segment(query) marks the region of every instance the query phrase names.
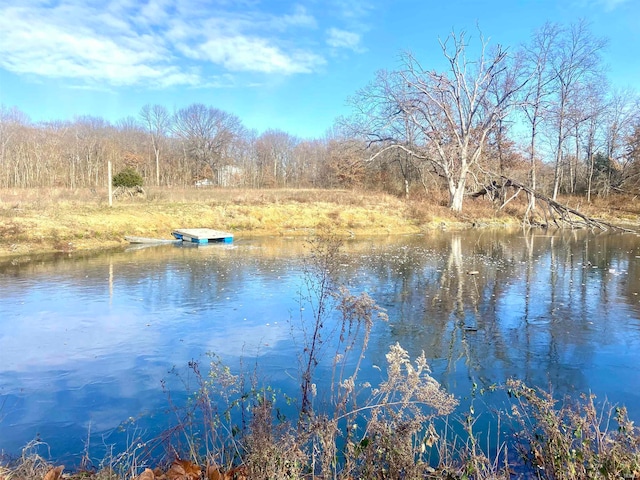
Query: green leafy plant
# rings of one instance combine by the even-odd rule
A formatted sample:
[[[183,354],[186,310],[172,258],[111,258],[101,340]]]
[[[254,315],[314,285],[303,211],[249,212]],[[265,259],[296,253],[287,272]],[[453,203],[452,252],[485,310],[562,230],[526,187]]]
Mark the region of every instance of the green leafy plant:
[[[126,167],[115,175],[112,180],[113,187],[118,187],[131,188],[143,185],[143,179],[140,173],[134,169],[130,167]]]

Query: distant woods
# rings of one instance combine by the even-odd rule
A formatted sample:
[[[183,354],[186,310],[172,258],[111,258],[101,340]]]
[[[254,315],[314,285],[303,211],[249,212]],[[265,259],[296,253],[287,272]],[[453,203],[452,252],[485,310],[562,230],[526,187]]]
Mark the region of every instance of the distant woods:
[[[39,188],[43,187],[82,188],[107,187],[107,162],[112,161],[114,174],[126,168],[137,170],[143,178],[145,186],[208,186],[262,188],[331,188],[361,186],[365,188],[377,188],[385,183],[387,167],[377,167],[376,178],[367,178],[363,164],[368,154],[363,143],[355,139],[330,136],[320,139],[301,139],[280,130],[268,130],[259,134],[246,128],[236,115],[202,104],[194,104],[171,113],[161,105],[146,105],[137,118],[127,117],[113,124],[99,117],[87,116],[68,121],[33,123],[20,109],[0,106],[0,188]]]
[[[362,188],[409,196],[418,193],[433,196],[457,212],[463,210],[463,203],[502,175],[555,199],[558,194],[597,195],[605,196],[617,191],[640,193],[640,109],[637,92],[614,90],[608,84],[606,73],[606,40],[596,37],[584,21],[571,25],[544,24],[522,45],[509,47],[490,42],[478,32],[453,33],[440,42],[441,69],[424,63],[423,55],[404,53],[398,70],[378,72],[369,84],[351,97],[352,115],[339,119],[322,139],[302,139],[281,130],[258,132],[246,128],[239,117],[205,104],[195,104],[172,111],[161,105],[145,105],[136,117],[127,117],[113,124],[99,117],[78,117],[73,120],[34,123],[19,109],[0,105],[0,188],[27,187],[97,188],[107,186],[107,162],[111,160],[115,173],[129,167],[139,172],[147,186],[207,186],[260,188]],[[535,209],[535,196],[529,196],[529,209]],[[438,45],[427,38],[425,44]]]

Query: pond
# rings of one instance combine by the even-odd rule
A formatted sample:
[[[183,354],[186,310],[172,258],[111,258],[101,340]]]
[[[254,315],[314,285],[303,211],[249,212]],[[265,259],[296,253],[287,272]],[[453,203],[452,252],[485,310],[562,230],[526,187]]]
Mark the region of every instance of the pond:
[[[47,258],[16,259],[0,264],[0,451],[16,456],[31,439],[43,440],[52,459],[78,463],[88,443],[91,454],[98,457],[111,448],[126,448],[128,439],[121,426],[133,423],[152,436],[168,426],[167,398],[160,384],[172,376],[170,369],[186,370],[188,362],[213,352],[233,370],[244,364],[256,369],[265,382],[296,394],[298,389],[300,341],[296,337],[296,323],[306,309],[301,297],[309,243],[303,238],[236,239],[233,244],[192,247],[170,245]],[[550,388],[559,395],[593,392],[599,398],[627,406],[631,419],[640,422],[640,262],[640,243],[637,235],[567,231],[509,231],[477,230],[465,232],[434,232],[424,235],[344,240],[337,280],[353,293],[367,292],[387,313],[390,320],[374,325],[363,371],[377,382],[389,345],[399,342],[414,358],[424,351],[434,378],[460,399],[468,398],[472,385],[488,387],[515,376],[530,385]]]

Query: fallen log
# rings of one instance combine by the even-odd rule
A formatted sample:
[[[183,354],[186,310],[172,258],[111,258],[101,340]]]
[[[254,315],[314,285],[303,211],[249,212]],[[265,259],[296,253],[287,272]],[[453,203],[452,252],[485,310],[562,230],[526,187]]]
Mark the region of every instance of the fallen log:
[[[515,193],[501,205],[500,209],[504,208],[509,202],[515,198],[523,191],[529,195],[534,197],[545,204],[546,208],[542,210],[545,216],[546,226],[551,222],[561,228],[566,224],[573,228],[581,228],[586,227],[606,231],[609,229],[632,233],[638,233],[633,230],[629,229],[598,219],[591,217],[565,205],[561,204],[545,195],[527,186],[507,177],[500,175],[499,177],[504,181],[503,185],[516,189]],[[528,208],[525,217],[525,222],[530,211]]]
[[[484,198],[485,195],[490,194],[492,195],[492,199],[496,200],[498,191],[502,187],[494,180],[489,184],[485,186],[476,192],[469,195],[473,198],[477,198],[481,196]]]

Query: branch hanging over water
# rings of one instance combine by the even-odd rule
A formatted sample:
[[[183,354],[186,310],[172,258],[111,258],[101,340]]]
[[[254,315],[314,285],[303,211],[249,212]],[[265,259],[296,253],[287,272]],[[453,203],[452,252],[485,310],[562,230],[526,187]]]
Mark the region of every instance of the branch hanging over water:
[[[472,196],[477,197],[490,193],[494,193],[494,198],[499,198],[495,194],[496,190],[512,187],[515,191],[510,197],[505,199],[500,208],[501,209],[518,196],[523,190],[528,196],[533,197],[544,204],[541,208],[546,223],[541,226],[548,227],[551,222],[560,228],[567,226],[574,228],[585,228],[598,229],[603,231],[614,230],[632,233],[636,233],[634,230],[628,229],[602,220],[587,216],[587,215],[560,203],[537,191],[503,175],[498,175],[502,182],[501,185],[495,181]],[[523,222],[528,223],[528,215],[532,212],[529,206],[524,216]]]

